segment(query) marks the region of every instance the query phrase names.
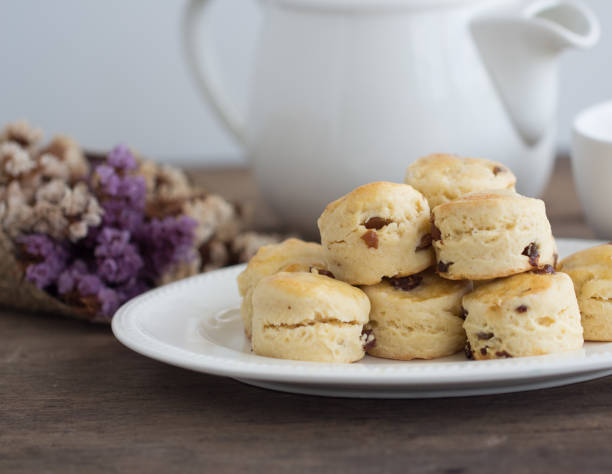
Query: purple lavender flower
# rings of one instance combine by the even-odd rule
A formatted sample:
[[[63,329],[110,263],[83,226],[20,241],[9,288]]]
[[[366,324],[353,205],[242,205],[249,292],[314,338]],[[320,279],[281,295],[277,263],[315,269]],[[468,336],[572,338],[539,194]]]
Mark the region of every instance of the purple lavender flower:
[[[146,182],[143,176],[135,175],[126,175],[118,174],[117,171],[108,165],[103,164],[96,167],[96,173],[99,179],[103,195],[101,198],[103,202],[107,200],[118,201],[126,205],[140,210],[144,209],[146,197]]]
[[[65,295],[70,293],[76,289],[78,282],[82,277],[88,273],[88,269],[86,263],[82,260],[76,260],[59,275],[57,282],[58,294]]]
[[[127,175],[122,177],[117,192],[117,196],[125,199],[130,206],[136,209],[144,209],[146,197],[146,183],[144,177],[140,176]]]
[[[46,235],[40,234],[29,234],[18,239],[18,243],[22,245],[24,249],[30,256],[37,257],[42,257],[46,255],[50,255],[54,251],[55,243],[51,238]]]
[[[186,260],[190,257],[193,245],[194,233],[197,223],[193,218],[184,215],[177,217],[168,216],[162,219],[152,219],[146,226],[146,230],[143,236],[142,245],[147,262],[148,272],[157,275],[164,271],[171,264]]]
[[[115,290],[105,287],[104,287],[99,290],[97,294],[97,298],[100,304],[100,310],[99,314],[106,317],[111,317],[119,307],[121,303],[119,296]]]
[[[136,169],[138,165],[134,157],[126,146],[119,145],[110,152],[105,163],[96,167],[96,173],[99,179],[101,193],[98,197],[104,210],[103,225],[129,231],[134,236],[141,234],[143,230],[143,225],[145,220],[146,184],[144,177],[129,172]]]
[[[96,167],[96,172],[100,180],[103,192],[108,195],[112,196],[117,194],[120,185],[121,179],[116,173],[114,168],[104,164]]]
[[[76,288],[80,295],[84,296],[88,296],[95,295],[102,289],[103,283],[97,275],[89,274],[84,274],[77,282]]]
[[[143,281],[139,279],[133,278],[123,285],[117,288],[119,296],[120,302],[122,303],[139,295],[150,289],[150,286]]]
[[[112,316],[121,303],[127,300],[127,298],[122,300],[119,292],[105,285],[97,275],[90,272],[86,263],[82,260],[76,260],[73,264],[61,273],[58,279],[57,287],[59,295],[69,296],[71,300],[79,301],[87,306],[92,304],[93,298],[93,307],[98,307],[98,311],[97,316],[108,318]]]
[[[111,227],[123,229],[128,231],[133,235],[138,235],[142,233],[145,219],[144,212],[140,209],[133,209],[125,205],[125,203],[117,200],[108,200],[101,203],[105,212],[102,219],[103,225],[107,227]]]
[[[25,272],[26,279],[38,287],[38,288],[43,289],[51,285],[55,276],[52,269],[50,265],[45,262],[40,262],[42,263],[28,265]]]
[[[142,271],[144,264],[142,253],[143,248],[139,241],[140,237],[146,233],[145,217],[146,187],[145,177],[132,173],[139,165],[127,147],[119,145],[110,152],[105,163],[96,167],[100,185],[98,189],[101,193],[99,199],[104,210],[102,225],[97,230],[95,243],[88,242],[93,250],[95,273],[100,280],[102,285],[96,295],[100,305],[100,314],[108,316],[112,315],[119,305],[149,288],[143,279]]]
[[[29,262],[26,268],[25,273],[26,279],[42,289],[49,287],[54,283],[57,277],[65,268],[68,257],[66,249],[48,236],[41,234],[31,234],[19,238],[17,242],[21,245],[22,250],[25,255],[24,261]]]
[[[75,284],[76,275],[73,275],[69,270],[65,270],[67,271],[62,272],[58,278],[57,284],[58,290],[59,295],[65,295],[71,292],[74,288]]]
[[[109,165],[117,169],[124,170],[128,171],[136,169],[138,165],[135,158],[127,146],[120,144],[114,147],[109,154],[107,160]]]
[[[95,247],[94,254],[97,260],[97,273],[103,280],[109,283],[120,283],[135,277],[143,266],[143,261],[136,246],[129,241],[131,236],[129,231],[110,228],[104,228],[98,236],[98,245]]]
[[[130,235],[129,231],[106,227],[108,228],[103,228],[98,236],[98,243],[101,249],[96,249],[95,256],[117,256],[124,250],[125,246],[129,244],[130,239]]]
[[[109,154],[107,158],[106,163],[98,165],[95,170],[100,182],[101,191],[103,192],[103,196],[98,196],[104,201],[118,202],[125,206],[135,209],[140,210],[144,209],[146,195],[146,183],[144,177],[130,172],[137,170],[138,164],[133,155],[128,148],[123,145],[117,145]]]

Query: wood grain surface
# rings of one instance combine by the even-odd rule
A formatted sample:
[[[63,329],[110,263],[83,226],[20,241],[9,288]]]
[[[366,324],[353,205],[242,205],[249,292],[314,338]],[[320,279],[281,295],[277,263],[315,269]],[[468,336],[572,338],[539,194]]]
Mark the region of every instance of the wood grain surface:
[[[283,472],[300,473],[494,473],[573,473],[610,472],[612,465],[609,445],[612,438],[612,378],[539,391],[493,396],[428,400],[371,400],[337,399],[292,395],[254,388],[229,379],[205,375],[171,367],[136,354],[115,341],[109,328],[55,317],[33,315],[4,310],[0,316],[0,473],[58,472],[263,473]],[[546,197],[554,232],[559,236],[590,237],[577,202],[567,161],[560,161]],[[194,171],[195,179],[232,197],[254,198],[256,189],[245,170]]]

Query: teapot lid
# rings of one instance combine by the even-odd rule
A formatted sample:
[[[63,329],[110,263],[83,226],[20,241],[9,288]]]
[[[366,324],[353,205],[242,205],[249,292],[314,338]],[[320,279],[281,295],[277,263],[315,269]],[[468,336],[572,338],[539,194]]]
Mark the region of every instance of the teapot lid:
[[[435,8],[460,4],[490,2],[499,2],[503,0],[261,0],[265,3],[276,3],[303,9],[310,9],[326,11],[355,11],[359,10],[372,11],[389,10],[387,9]]]

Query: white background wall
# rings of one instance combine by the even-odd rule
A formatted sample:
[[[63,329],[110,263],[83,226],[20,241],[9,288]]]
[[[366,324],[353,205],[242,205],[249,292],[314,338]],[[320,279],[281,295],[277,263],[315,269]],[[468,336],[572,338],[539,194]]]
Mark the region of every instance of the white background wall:
[[[0,0],[2,7],[2,25],[0,35],[0,124],[15,118],[25,117],[50,132],[66,131],[90,148],[104,149],[120,141],[128,142],[146,154],[177,163],[236,163],[242,161],[242,152],[218,123],[199,95],[187,71],[181,49],[180,23],[184,0],[116,0],[94,1],[70,0]],[[602,40],[596,48],[586,53],[570,52],[562,60],[561,98],[559,112],[560,148],[568,145],[571,119],[581,108],[605,99],[612,99],[612,0],[584,0],[595,10],[602,24]],[[218,0],[214,8],[215,33],[219,41],[220,64],[239,105],[245,108],[248,79],[260,15],[255,2],[246,0]]]

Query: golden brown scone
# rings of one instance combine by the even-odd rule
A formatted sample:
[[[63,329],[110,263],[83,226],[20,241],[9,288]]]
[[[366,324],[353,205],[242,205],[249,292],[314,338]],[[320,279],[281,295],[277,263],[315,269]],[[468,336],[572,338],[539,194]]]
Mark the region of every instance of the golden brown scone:
[[[605,244],[578,252],[562,260],[559,266],[560,271],[567,273],[573,281],[580,309],[584,331],[584,339],[592,341],[612,341],[612,244]]]
[[[338,278],[351,284],[370,285],[380,282],[383,277],[405,276],[420,272],[433,264],[433,253],[431,248],[430,221],[430,210],[426,200],[421,194],[409,185],[385,182],[375,182],[360,187],[328,205],[318,220],[323,249],[330,271]]]
[[[583,334],[578,306],[571,279],[566,273],[543,273],[527,272],[484,284],[463,298],[463,305],[466,318],[464,325],[468,341],[466,348],[467,356],[476,359],[489,359],[540,355],[573,350],[581,348],[583,344]]]
[[[327,277],[310,273],[292,273],[282,272],[262,279],[256,287],[253,296],[253,325],[252,348],[259,355],[278,358],[309,361],[347,363],[359,360],[365,355],[364,347],[368,342],[368,334],[363,331],[364,325],[368,320],[370,305],[368,298],[362,291],[346,283]]]
[[[438,205],[457,199],[462,196],[469,193],[490,190],[498,190],[502,189],[513,190],[517,179],[512,172],[502,164],[482,158],[465,158],[447,154],[433,154],[417,160],[407,168],[405,182],[421,192],[427,199],[432,209]]]
[[[251,334],[252,304],[252,295],[256,285],[262,278],[282,271],[289,272],[312,272],[332,275],[326,271],[327,266],[323,254],[322,248],[318,243],[306,242],[294,238],[290,238],[279,244],[269,245],[260,248],[255,255],[249,262],[246,269],[237,277],[239,292],[242,297],[241,313],[246,334],[249,338]]]
[[[436,255],[438,273],[444,278],[457,279],[485,280],[507,276],[550,265],[554,266],[556,259],[556,246],[546,214],[544,202],[538,199],[525,197],[511,191],[489,191],[470,194],[456,200],[435,207],[432,212],[433,226],[433,244]]]
[[[361,287],[371,302],[370,321],[367,326],[372,329],[375,337],[375,342],[367,351],[370,355],[398,360],[429,359],[451,355],[463,349],[465,341],[461,303],[462,297],[471,287],[470,282],[445,280],[436,275],[432,269],[419,274],[397,279],[387,279],[377,285]]]

